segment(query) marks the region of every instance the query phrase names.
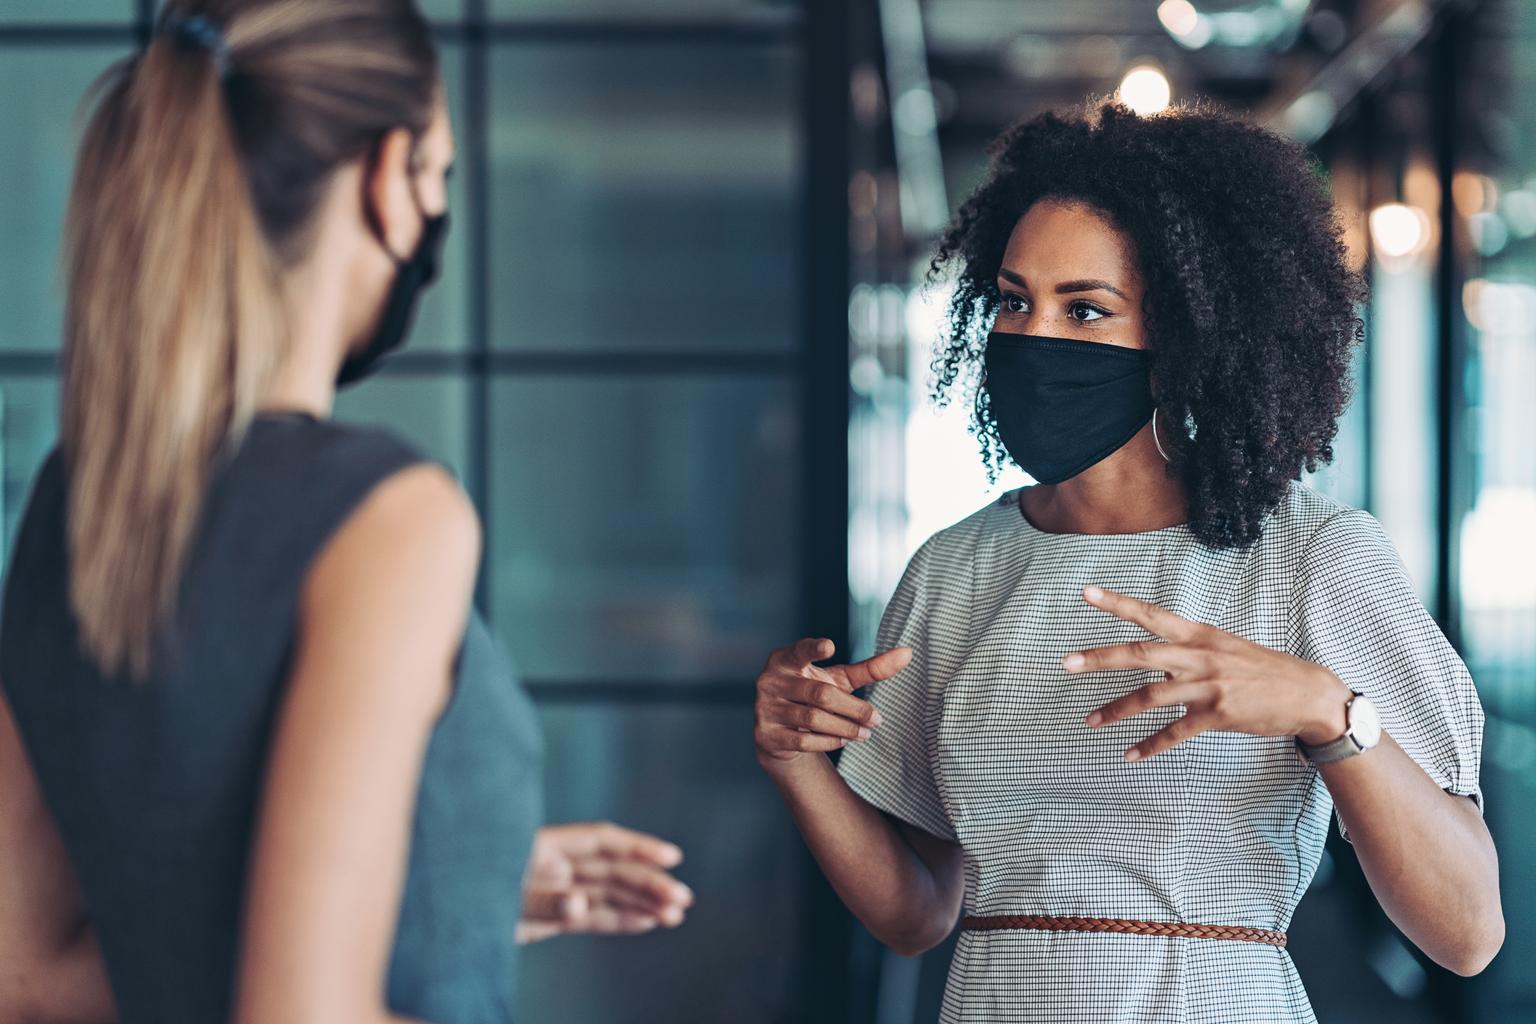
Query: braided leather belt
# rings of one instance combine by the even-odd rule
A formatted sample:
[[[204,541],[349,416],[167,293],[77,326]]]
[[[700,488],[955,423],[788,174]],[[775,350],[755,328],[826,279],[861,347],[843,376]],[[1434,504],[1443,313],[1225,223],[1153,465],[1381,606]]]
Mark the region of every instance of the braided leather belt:
[[[1008,915],[1004,916],[967,916],[961,921],[962,929],[980,931],[1003,930],[1028,930],[1126,933],[1131,934],[1216,939],[1262,943],[1284,948],[1287,943],[1286,933],[1276,930],[1247,927],[1089,917],[1064,917],[1040,915]]]

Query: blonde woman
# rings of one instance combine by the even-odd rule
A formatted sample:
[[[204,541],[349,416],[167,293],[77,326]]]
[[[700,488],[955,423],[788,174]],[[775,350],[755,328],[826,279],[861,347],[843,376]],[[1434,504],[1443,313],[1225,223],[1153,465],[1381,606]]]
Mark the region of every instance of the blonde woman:
[[[450,475],[389,434],[329,422],[335,386],[360,378],[405,338],[418,292],[435,277],[453,145],[428,28],[410,0],[172,0],[148,48],[105,79],[80,152],[70,211],[62,445],[39,473],[7,576],[0,655],[0,1021],[168,1024],[422,1021],[497,1024],[511,1015],[516,943],[573,930],[630,932],[679,923],[692,895],[666,873],[681,853],[665,842],[602,824],[539,830],[540,749],[534,713],[470,606],[480,547],[476,512]]]

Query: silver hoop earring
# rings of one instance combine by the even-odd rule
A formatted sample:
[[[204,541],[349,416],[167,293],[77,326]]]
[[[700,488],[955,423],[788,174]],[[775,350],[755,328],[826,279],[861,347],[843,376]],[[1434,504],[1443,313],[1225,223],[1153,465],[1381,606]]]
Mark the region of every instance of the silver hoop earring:
[[[1152,421],[1152,430],[1155,444],[1160,454],[1166,462],[1171,462],[1170,458],[1164,450],[1158,437],[1157,428],[1157,409],[1155,406]]]

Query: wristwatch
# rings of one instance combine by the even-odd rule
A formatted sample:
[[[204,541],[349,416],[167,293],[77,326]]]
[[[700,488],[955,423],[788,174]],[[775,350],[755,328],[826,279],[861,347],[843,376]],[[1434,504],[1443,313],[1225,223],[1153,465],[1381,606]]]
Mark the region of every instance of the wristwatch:
[[[1346,706],[1346,730],[1342,736],[1331,742],[1315,746],[1303,743],[1298,736],[1295,743],[1305,756],[1315,764],[1325,764],[1355,756],[1379,744],[1382,730],[1377,709],[1370,699],[1357,691],[1351,691],[1355,694]]]

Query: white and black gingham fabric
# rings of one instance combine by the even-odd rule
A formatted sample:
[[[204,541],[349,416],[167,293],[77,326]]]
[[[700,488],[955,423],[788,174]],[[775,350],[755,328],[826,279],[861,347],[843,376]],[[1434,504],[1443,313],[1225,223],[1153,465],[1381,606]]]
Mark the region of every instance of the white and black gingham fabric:
[[[1081,588],[1095,583],[1160,605],[1189,618],[1326,665],[1378,705],[1386,729],[1441,787],[1481,800],[1478,780],[1483,714],[1468,672],[1416,595],[1396,552],[1375,519],[1295,483],[1250,548],[1218,550],[1203,546],[1184,525],[1129,535],[1050,534],[1035,529],[1020,513],[1017,490],[929,540],[914,556],[882,622],[878,647],[911,646],[916,654],[907,670],[871,689],[884,724],[841,755],[840,771],[858,795],[896,818],[962,845],[965,853],[965,913],[1076,915],[1285,929],[1318,864],[1333,803],[1315,767],[1298,754],[1291,738],[1210,732],[1142,763],[1124,762],[1123,750],[1181,715],[1182,708],[1158,709],[1096,731],[1082,724],[1089,711],[1159,677],[1149,670],[1067,674],[1059,662],[1070,651],[1146,638],[1145,631],[1084,603]],[[1314,1021],[1308,999],[1288,953],[1273,946],[1224,940],[1064,932],[964,932],[952,963],[942,1022],[1153,1022]]]

